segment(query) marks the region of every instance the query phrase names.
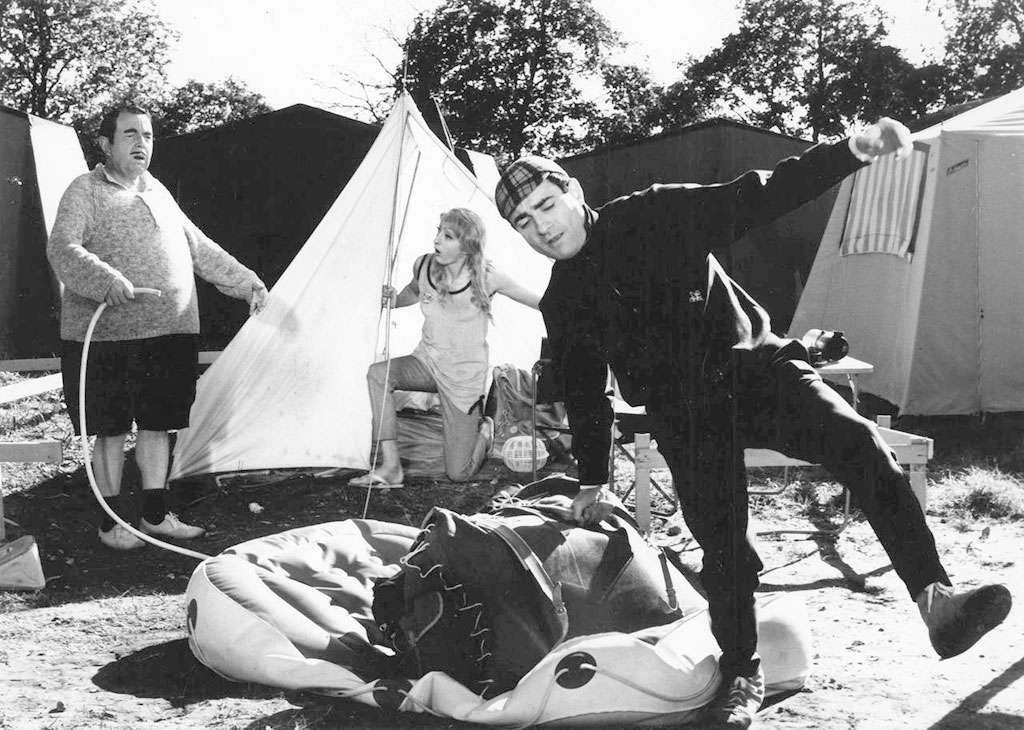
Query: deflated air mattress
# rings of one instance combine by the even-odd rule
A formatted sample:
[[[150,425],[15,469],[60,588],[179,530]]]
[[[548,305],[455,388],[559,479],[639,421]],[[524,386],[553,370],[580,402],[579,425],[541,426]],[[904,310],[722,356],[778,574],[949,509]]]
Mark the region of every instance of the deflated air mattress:
[[[682,617],[656,631],[606,632],[576,637],[558,644],[510,690],[486,700],[441,671],[431,671],[421,677],[396,676],[397,662],[372,614],[374,582],[396,576],[420,529],[380,521],[352,519],[296,529],[243,543],[202,562],[193,573],[186,592],[188,644],[199,661],[226,678],[347,698],[371,705],[415,712],[429,712],[468,722],[498,726],[658,723],[691,719],[712,698],[720,681],[717,664],[718,648],[712,637],[704,600],[688,583],[675,586]],[[808,623],[801,599],[789,593],[758,596],[761,653],[769,694],[802,687],[810,671],[812,651]]]

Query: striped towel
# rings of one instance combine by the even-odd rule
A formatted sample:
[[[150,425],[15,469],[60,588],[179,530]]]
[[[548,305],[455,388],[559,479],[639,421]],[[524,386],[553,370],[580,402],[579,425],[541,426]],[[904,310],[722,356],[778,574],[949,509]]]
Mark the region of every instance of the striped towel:
[[[841,255],[869,253],[885,253],[911,260],[919,224],[927,158],[927,146],[915,144],[915,149],[909,157],[899,160],[893,155],[884,156],[855,174],[852,195],[841,242]]]

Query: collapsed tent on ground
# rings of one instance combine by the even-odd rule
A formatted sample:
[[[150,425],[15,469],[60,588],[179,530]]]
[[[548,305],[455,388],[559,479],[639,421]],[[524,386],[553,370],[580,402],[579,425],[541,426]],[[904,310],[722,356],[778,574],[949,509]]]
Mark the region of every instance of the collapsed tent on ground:
[[[46,257],[46,244],[62,194],[72,180],[87,169],[77,135],[73,128],[5,107],[0,106],[0,269],[0,359],[30,358],[50,356],[59,351],[59,286],[51,273]]]
[[[469,207],[481,215],[487,227],[487,258],[531,290],[543,292],[551,268],[548,261],[532,251],[499,215],[491,200],[498,173],[490,158],[474,156],[475,177],[431,132],[408,95],[401,96],[361,165],[273,289],[266,310],[246,323],[210,369],[201,378],[189,428],[178,435],[171,479],[218,472],[307,467],[370,468],[371,417],[365,377],[367,367],[386,351],[393,356],[410,354],[419,338],[422,320],[418,307],[407,307],[387,315],[381,312],[381,288],[386,282],[400,289],[411,277],[415,258],[431,251],[440,213],[455,206]],[[538,359],[543,326],[540,314],[500,296],[495,298],[489,343],[491,363],[512,363],[527,369]]]
[[[1024,307],[1024,153],[1024,90],[1018,90],[914,134],[915,152],[903,161],[885,157],[844,181],[789,332],[796,337],[813,328],[842,330],[851,343],[851,354],[874,365],[874,373],[860,377],[862,389],[896,404],[904,415],[946,415],[1024,410],[1024,371],[1020,366],[1024,335],[1020,320]]]

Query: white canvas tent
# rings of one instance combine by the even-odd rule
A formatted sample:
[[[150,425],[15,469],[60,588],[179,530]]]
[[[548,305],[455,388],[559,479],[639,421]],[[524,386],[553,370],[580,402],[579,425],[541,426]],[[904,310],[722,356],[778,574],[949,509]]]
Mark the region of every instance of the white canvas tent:
[[[879,161],[844,181],[789,331],[795,337],[812,328],[842,330],[851,342],[851,355],[874,364],[874,373],[860,377],[862,388],[897,405],[901,413],[920,415],[960,414],[1024,410],[1024,224],[1024,90],[1018,90],[914,134],[916,152],[906,161]]]
[[[498,174],[490,157],[473,156],[476,177],[431,132],[408,95],[401,96],[363,162],[271,292],[267,309],[246,323],[201,380],[189,427],[178,436],[171,479],[201,474],[277,468],[316,467],[370,468],[371,419],[365,372],[387,347],[392,357],[410,353],[418,340],[423,320],[417,306],[394,310],[390,328],[381,311],[381,286],[389,282],[399,290],[411,277],[415,257],[431,251],[440,212],[455,206],[470,207],[482,216],[487,226],[487,257],[522,283],[540,294],[551,271],[548,261],[532,251],[499,215],[491,199]],[[539,313],[500,296],[495,297],[489,342],[491,365],[509,362],[528,370],[538,358],[543,326]]]

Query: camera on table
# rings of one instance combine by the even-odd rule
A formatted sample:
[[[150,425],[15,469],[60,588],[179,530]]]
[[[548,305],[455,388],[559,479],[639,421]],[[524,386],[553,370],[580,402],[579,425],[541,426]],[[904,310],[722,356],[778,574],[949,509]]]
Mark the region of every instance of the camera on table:
[[[807,347],[811,364],[815,367],[839,361],[849,353],[849,344],[842,331],[830,331],[818,329],[811,329],[801,338],[801,342]]]

